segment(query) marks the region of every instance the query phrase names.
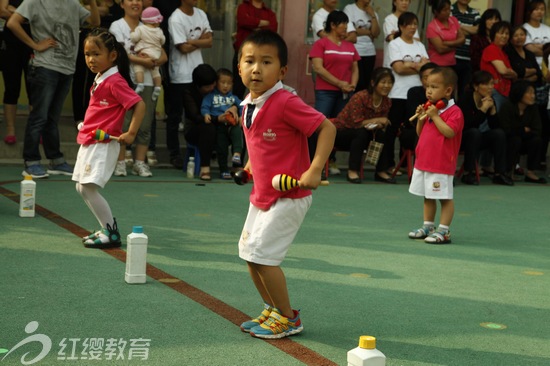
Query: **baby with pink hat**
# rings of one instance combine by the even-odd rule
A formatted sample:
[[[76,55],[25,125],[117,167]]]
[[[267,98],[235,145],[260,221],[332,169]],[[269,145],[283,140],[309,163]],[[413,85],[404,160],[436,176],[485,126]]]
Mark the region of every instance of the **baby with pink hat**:
[[[162,45],[166,42],[165,37],[160,27],[163,17],[158,9],[154,7],[148,7],[142,11],[141,19],[141,23],[130,35],[130,39],[134,45],[133,50],[137,55],[144,54],[154,60],[155,64],[161,55]],[[152,70],[147,69],[141,65],[133,64],[132,66],[135,73],[135,77],[137,85],[135,90],[139,95],[144,89],[144,73],[150,71],[153,79],[154,87],[152,97],[153,101],[157,99],[161,90],[161,76],[157,65]]]

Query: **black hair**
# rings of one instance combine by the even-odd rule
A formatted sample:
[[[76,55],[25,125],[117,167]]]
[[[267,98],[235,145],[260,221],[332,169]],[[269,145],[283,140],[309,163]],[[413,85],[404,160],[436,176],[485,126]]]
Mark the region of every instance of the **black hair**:
[[[344,11],[335,10],[330,13],[329,14],[326,20],[324,31],[327,33],[331,33],[331,26],[333,25],[337,26],[344,23],[349,23],[349,18],[346,13],[342,12]]]
[[[100,48],[106,48],[110,52],[116,52],[117,56],[115,62],[116,66],[118,67],[118,71],[128,83],[131,88],[134,88],[132,80],[130,76],[130,64],[128,56],[123,44],[117,41],[114,35],[104,28],[93,28],[84,41],[84,45],[87,42],[93,42]]]
[[[444,81],[444,85],[453,87],[452,88],[454,93],[457,83],[458,79],[457,75],[453,69],[449,67],[443,67],[439,66],[435,68],[430,72],[430,75],[434,75],[438,74],[442,75],[443,81]]]
[[[401,14],[398,19],[398,29],[394,36],[394,39],[400,37],[402,32],[401,31],[400,27],[403,26],[407,26],[411,24],[415,21],[418,23],[418,18],[415,13],[410,12],[406,12],[402,14]]]
[[[378,85],[381,81],[383,79],[387,77],[391,78],[392,83],[395,83],[395,77],[391,69],[384,67],[379,67],[375,69],[374,69],[371,75],[371,82],[367,87],[368,92],[372,94],[374,89],[374,86]]]
[[[544,0],[532,0],[528,2],[527,8],[525,12],[525,22],[528,22],[532,13],[539,5],[543,5],[546,10],[546,4]]]
[[[498,9],[495,8],[491,8],[484,11],[479,21],[479,24],[477,34],[483,37],[486,37],[487,33],[486,21],[493,18],[497,18],[500,22],[502,19],[501,15]]]
[[[511,36],[511,26],[509,22],[505,21],[501,21],[496,23],[492,26],[490,33],[490,38],[491,42],[493,42],[496,36],[496,34],[502,30],[508,30],[508,31]]]
[[[510,32],[510,40],[511,40],[516,31],[521,29],[527,36],[527,34],[528,32],[522,24],[521,24],[513,27]]]
[[[428,2],[429,4],[432,8],[432,13],[434,14],[437,12],[441,12],[446,5],[451,6],[451,4],[450,0],[429,0]]]
[[[426,63],[420,68],[418,74],[419,72],[419,76],[420,75],[425,71],[429,69],[434,69],[440,66],[433,62],[429,62],[427,63]]]
[[[492,74],[487,71],[483,70],[479,70],[475,72],[474,72],[471,79],[471,84],[472,88],[481,84],[486,84],[490,82],[493,78]]]
[[[227,76],[233,78],[233,74],[229,69],[225,68],[219,68],[217,72],[217,75],[218,79],[222,76]]]
[[[522,80],[514,81],[516,82],[512,83],[509,95],[509,101],[514,104],[518,104],[523,98],[523,97],[529,88],[535,88],[535,85],[531,82],[527,80],[523,79]]]
[[[254,44],[258,46],[268,45],[276,47],[278,51],[279,62],[281,67],[287,66],[288,62],[288,51],[287,46],[284,40],[278,33],[268,30],[259,30],[250,34],[243,42],[240,47],[238,54],[238,60],[240,61],[242,54],[242,50],[243,46],[249,43]]]
[[[215,70],[211,65],[207,64],[200,64],[193,70],[192,75],[193,84],[199,88],[204,86],[211,85],[217,81],[217,74]]]
[[[543,46],[543,61],[542,61],[548,68],[548,58],[550,55],[550,43],[545,43]]]

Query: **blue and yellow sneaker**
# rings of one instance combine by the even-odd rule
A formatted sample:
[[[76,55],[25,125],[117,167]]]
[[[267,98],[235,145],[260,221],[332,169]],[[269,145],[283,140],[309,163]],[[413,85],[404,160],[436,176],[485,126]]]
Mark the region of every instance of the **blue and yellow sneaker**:
[[[267,320],[272,310],[272,308],[269,304],[265,303],[264,304],[264,309],[261,314],[257,317],[249,321],[247,321],[241,324],[240,329],[244,332],[250,332],[251,329],[261,324]]]
[[[250,332],[251,336],[264,339],[277,339],[297,334],[301,332],[303,328],[300,318],[299,311],[293,310],[295,317],[292,319],[287,318],[279,313],[278,309],[273,308],[268,319],[261,324],[251,329]]]

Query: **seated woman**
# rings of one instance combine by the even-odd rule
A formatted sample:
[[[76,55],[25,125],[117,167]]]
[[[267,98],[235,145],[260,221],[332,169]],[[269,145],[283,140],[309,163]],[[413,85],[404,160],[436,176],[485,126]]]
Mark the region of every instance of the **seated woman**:
[[[545,178],[538,177],[535,172],[538,167],[542,140],[541,139],[541,122],[539,112],[536,105],[535,86],[530,82],[523,79],[513,83],[510,91],[509,100],[504,103],[498,114],[500,125],[507,137],[507,171],[511,173],[519,159],[521,154],[527,154],[527,170],[524,178],[526,182],[544,184],[547,182]]]
[[[190,87],[184,91],[183,100],[183,104],[185,112],[184,136],[187,142],[197,146],[201,158],[200,179],[206,181],[211,181],[211,176],[210,167],[212,152],[216,146],[216,127],[215,123],[206,123],[201,111],[202,100],[208,94],[213,91],[217,80],[217,74],[213,67],[207,64],[201,64],[194,69],[192,75],[193,82]],[[226,111],[231,111],[234,117],[238,117],[237,106],[232,106]],[[227,122],[225,113],[217,117],[217,122],[222,123]]]
[[[479,157],[481,150],[489,149],[494,157],[495,165],[495,172],[493,178],[493,183],[505,185],[514,185],[513,181],[505,174],[507,169],[506,160],[506,137],[504,131],[499,127],[497,113],[494,101],[492,97],[493,85],[493,79],[491,73],[484,71],[476,71],[472,77],[472,90],[467,91],[459,101],[458,105],[462,109],[464,116],[464,128],[462,134],[462,139],[461,150],[464,151],[464,174],[462,177],[462,182],[470,185],[479,185],[475,173],[475,165]],[[490,169],[483,167],[484,171],[488,171]]]
[[[354,94],[341,112],[332,121],[338,130],[335,141],[335,147],[344,150],[349,150],[349,168],[347,178],[349,182],[357,184],[362,182],[358,174],[363,163],[363,151],[368,148],[369,141],[373,139],[373,134],[376,141],[380,142],[384,141],[384,130],[390,123],[387,117],[391,106],[391,101],[388,95],[395,81],[392,71],[387,68],[378,68],[373,71],[371,82],[367,90],[363,90]],[[390,177],[386,170],[388,169],[386,155],[384,149],[376,167],[375,180],[387,183],[395,183],[395,179]]]

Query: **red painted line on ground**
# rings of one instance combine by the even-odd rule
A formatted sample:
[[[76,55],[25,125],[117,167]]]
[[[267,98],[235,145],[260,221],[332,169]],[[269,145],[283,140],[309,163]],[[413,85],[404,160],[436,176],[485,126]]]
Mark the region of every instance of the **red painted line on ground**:
[[[239,327],[242,322],[251,319],[248,315],[184,281],[171,275],[152,265],[147,264],[147,275],[183,295],[187,297],[234,324]],[[299,344],[288,338],[276,340],[264,340],[264,341],[307,365],[316,366],[337,366],[337,364],[314,351],[304,346]],[[90,232],[40,205],[36,205],[35,210],[37,214],[45,218],[55,224],[79,237],[87,236]],[[125,263],[126,259],[126,252],[118,248],[102,250],[107,254]],[[19,204],[19,194],[13,192],[5,188],[0,185],[0,194],[13,201]]]

